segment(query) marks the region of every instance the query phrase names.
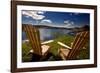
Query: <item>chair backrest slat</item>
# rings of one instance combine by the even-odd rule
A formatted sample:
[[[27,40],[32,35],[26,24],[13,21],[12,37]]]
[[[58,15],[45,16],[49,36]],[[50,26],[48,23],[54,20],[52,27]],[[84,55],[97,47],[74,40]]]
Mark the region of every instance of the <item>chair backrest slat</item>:
[[[22,25],[23,32],[24,30],[27,36],[27,38],[28,38],[33,50],[34,50],[34,53],[39,55],[43,54],[42,53],[41,49],[42,51],[41,47],[39,34],[39,30],[35,27],[31,25],[27,25],[26,24]]]
[[[88,39],[89,41],[88,37],[89,39],[89,32],[88,31],[84,31],[84,32],[77,33],[76,37],[75,38],[73,43],[72,48],[67,57],[67,59],[74,59],[77,55],[79,52],[81,48],[82,50],[82,48],[86,43]]]

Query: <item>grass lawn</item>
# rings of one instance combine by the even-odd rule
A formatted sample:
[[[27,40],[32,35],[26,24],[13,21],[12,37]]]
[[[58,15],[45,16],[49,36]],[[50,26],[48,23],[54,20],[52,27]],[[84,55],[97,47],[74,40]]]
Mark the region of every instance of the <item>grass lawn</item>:
[[[58,49],[62,47],[58,44],[56,43],[59,41],[63,43],[69,45],[67,46],[71,46],[71,42],[73,42],[74,38],[74,36],[67,35],[63,35],[59,37],[58,36],[55,40],[54,38],[54,42],[48,44],[46,44],[50,46],[50,53],[52,53],[55,57],[58,56]],[[31,48],[32,50],[32,48],[29,43],[23,43],[22,46],[22,61],[25,62],[30,62],[32,55],[28,54],[30,50]],[[81,50],[80,54],[79,54],[77,59],[85,59],[89,58],[89,44],[88,41],[85,47],[88,49]],[[55,60],[54,57],[53,60]]]
[[[58,44],[56,43],[59,41],[63,43],[69,45],[67,46],[71,46],[71,42],[73,41],[74,37],[72,36],[66,35],[62,35],[64,36],[59,37],[53,40],[55,41],[46,45],[49,45],[51,47],[50,50],[51,53],[56,56],[58,53],[58,49],[60,49],[62,47]]]

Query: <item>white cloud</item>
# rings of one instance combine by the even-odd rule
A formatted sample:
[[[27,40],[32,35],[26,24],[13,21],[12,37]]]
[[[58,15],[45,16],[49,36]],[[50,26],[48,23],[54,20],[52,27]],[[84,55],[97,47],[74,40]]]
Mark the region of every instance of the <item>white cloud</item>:
[[[69,22],[73,25],[74,25],[74,22],[73,21]]]
[[[40,22],[42,23],[51,23],[53,22],[49,19],[45,19]]]
[[[76,27],[75,23],[73,21],[68,20],[64,21],[65,26],[64,24],[65,27],[70,27],[71,28]]]
[[[46,17],[43,15],[45,13],[41,11],[23,11],[22,14],[27,16],[28,18],[28,16],[31,17],[36,20],[41,20]]]
[[[69,22],[69,20],[64,21],[65,24],[68,24]]]
[[[42,11],[38,11],[38,14],[44,14],[46,12]]]
[[[63,24],[70,25],[68,24],[73,25],[74,25],[74,22],[69,20],[67,20],[63,22],[65,23]]]

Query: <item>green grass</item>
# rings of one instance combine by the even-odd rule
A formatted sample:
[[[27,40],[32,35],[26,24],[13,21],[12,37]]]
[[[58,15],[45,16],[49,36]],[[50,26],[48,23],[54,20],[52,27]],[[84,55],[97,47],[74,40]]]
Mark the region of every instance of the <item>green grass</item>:
[[[81,50],[78,56],[78,59],[89,59],[90,50],[89,43],[90,45],[89,40],[84,47],[86,47],[86,49],[81,49]]]
[[[29,51],[32,49],[30,45],[31,44],[25,43],[23,43],[22,46],[22,61],[25,62],[29,62],[31,59],[31,55],[29,55]]]
[[[46,45],[49,45],[51,47],[50,50],[51,53],[56,56],[58,53],[58,49],[60,49],[62,47],[58,44],[57,43],[58,41],[63,42],[63,43],[69,45],[67,46],[71,46],[71,42],[73,41],[74,37],[72,36],[66,35],[62,35],[64,36],[59,37],[53,40],[55,41]]]
[[[61,35],[63,36],[58,36],[55,40],[54,38],[54,42],[48,44],[46,44],[50,46],[50,51],[54,56],[58,56],[58,49],[59,49],[62,47],[58,44],[56,43],[59,41],[69,46],[71,46],[71,42],[73,42],[74,38],[74,36],[66,35]],[[29,43],[23,43],[22,46],[22,58],[23,56],[22,61],[25,62],[30,62],[32,56],[30,55],[28,55],[30,49],[32,49],[32,48]],[[81,50],[79,54],[77,59],[88,59],[89,57],[89,43],[87,42],[88,43],[84,46],[88,49]],[[54,58],[53,60],[55,60]]]

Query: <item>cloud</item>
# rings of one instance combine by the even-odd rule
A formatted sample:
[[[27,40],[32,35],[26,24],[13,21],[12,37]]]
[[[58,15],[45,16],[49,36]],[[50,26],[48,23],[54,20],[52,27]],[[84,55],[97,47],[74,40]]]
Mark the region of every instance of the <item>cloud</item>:
[[[74,22],[73,21],[69,22],[73,25],[74,25]]]
[[[75,25],[74,21],[67,20],[65,21],[64,22],[65,25],[63,26],[73,28],[77,26]]]
[[[44,14],[46,12],[42,11],[38,11],[38,14]]]
[[[66,25],[70,24],[73,25],[75,23],[73,21],[67,20],[63,22],[65,23],[63,24],[68,24]]]
[[[45,19],[40,22],[42,23],[51,23],[53,22],[49,19]]]
[[[68,24],[69,22],[69,20],[64,21],[65,24]]]
[[[22,11],[22,14],[28,16],[26,17],[31,17],[36,20],[41,20],[46,17],[43,15],[45,13],[41,11]]]

